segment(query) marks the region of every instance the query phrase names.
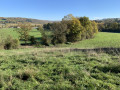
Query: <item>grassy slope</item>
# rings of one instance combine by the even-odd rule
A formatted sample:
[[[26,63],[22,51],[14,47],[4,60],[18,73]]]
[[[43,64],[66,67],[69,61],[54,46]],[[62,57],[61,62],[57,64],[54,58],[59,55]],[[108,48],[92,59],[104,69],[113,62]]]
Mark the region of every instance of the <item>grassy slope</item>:
[[[48,89],[49,90],[82,90],[119,90],[120,88],[120,66],[118,63],[120,59],[120,57],[117,55],[112,56],[105,53],[87,52],[88,53],[80,52],[65,52],[61,50],[62,51],[54,51],[54,49],[25,49],[21,49],[19,50],[14,50],[4,51],[0,52],[0,80],[0,88],[4,90],[5,89],[29,90],[44,90]]]

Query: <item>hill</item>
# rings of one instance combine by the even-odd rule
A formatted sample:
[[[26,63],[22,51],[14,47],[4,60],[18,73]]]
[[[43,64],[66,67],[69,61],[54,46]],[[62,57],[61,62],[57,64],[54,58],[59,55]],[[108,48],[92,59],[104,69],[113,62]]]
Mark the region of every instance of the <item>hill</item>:
[[[120,18],[105,18],[107,19],[95,20],[95,21],[99,23],[114,23],[115,22],[120,23]]]
[[[14,23],[15,24],[21,22],[30,22],[34,24],[42,24],[51,23],[55,21],[42,20],[35,19],[27,18],[13,17],[0,17],[0,24]]]

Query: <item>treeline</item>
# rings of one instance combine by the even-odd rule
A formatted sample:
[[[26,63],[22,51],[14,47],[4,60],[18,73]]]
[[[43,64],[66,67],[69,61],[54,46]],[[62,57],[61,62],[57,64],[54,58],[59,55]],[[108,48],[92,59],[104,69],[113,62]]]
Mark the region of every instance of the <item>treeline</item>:
[[[98,25],[99,31],[106,32],[120,32],[120,23],[114,22],[110,23],[98,23]]]
[[[98,27],[99,31],[106,32],[120,32],[120,18],[107,18],[109,19],[96,20],[95,21],[97,24],[98,22]]]
[[[107,19],[95,20],[95,22],[100,23],[116,23],[114,22],[120,23],[120,18],[107,18]]]
[[[42,31],[42,40],[43,44],[48,45],[51,43],[54,45],[57,44],[63,43],[74,42],[81,41],[81,40],[93,38],[94,36],[98,31],[97,23],[93,21],[90,21],[88,17],[84,17],[76,18],[70,14],[70,15],[65,16],[62,20],[61,22],[53,23],[50,24],[50,23],[43,25],[44,30]],[[45,34],[44,31],[45,30],[48,30],[52,32],[52,35],[50,36]]]

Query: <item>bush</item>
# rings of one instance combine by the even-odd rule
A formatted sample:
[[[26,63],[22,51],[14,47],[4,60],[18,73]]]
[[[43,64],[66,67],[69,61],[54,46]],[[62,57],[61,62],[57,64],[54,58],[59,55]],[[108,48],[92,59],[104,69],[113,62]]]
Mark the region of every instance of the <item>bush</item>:
[[[3,33],[1,28],[0,30],[0,49],[3,49],[4,47],[4,41],[6,40],[6,36],[4,32]]]
[[[7,38],[4,43],[4,49],[8,50],[11,49],[17,49],[19,46],[19,40],[18,39],[14,39],[10,36],[8,37]]]
[[[44,45],[49,46],[51,43],[51,37],[50,37],[47,35],[46,34],[44,30],[39,31],[41,32],[42,36],[41,41],[42,45]]]
[[[49,46],[51,42],[51,40],[47,35],[43,35],[41,39],[42,42],[40,42],[44,45]]]
[[[61,43],[60,44],[66,43],[66,36],[64,35],[62,35],[58,37],[57,36],[53,36],[52,43],[54,45]]]
[[[13,39],[12,42],[12,49],[17,49],[18,48],[20,44],[18,39]]]

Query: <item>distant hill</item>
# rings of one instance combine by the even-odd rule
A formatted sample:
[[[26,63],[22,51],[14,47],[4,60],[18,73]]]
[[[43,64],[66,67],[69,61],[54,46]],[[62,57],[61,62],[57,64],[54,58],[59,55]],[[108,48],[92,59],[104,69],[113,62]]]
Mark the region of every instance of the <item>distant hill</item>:
[[[105,18],[107,19],[95,20],[95,21],[99,23],[114,23],[115,22],[120,23],[120,18]]]
[[[0,24],[14,23],[15,24],[21,22],[30,22],[34,24],[45,24],[55,22],[55,21],[41,20],[35,19],[27,18],[13,17],[0,17]]]
[[[45,24],[50,23],[57,22],[59,21],[54,21],[44,20],[34,19],[28,18],[14,17],[0,17],[0,24],[6,24],[10,23],[15,24],[20,22],[24,23],[22,22],[30,22],[34,24]],[[115,22],[120,23],[120,18],[105,18],[107,19],[94,20],[95,21],[99,23],[114,23]]]

